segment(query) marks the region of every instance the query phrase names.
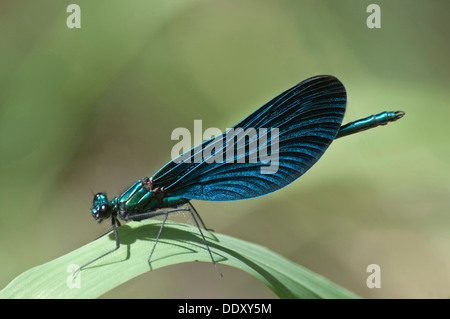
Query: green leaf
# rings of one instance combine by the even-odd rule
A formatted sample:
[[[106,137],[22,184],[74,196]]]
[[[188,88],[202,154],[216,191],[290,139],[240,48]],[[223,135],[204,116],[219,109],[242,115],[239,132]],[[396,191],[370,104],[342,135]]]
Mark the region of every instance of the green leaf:
[[[108,248],[115,248],[114,234],[110,233],[76,250],[49,262],[31,269],[18,276],[0,292],[0,298],[96,298],[130,279],[150,270],[147,259],[154,242],[154,236],[159,230],[161,222],[156,220],[148,220],[140,222],[131,222],[118,229],[121,246],[117,251],[104,257],[83,269],[74,280],[72,274],[79,266],[106,252]],[[221,234],[203,231],[216,262],[236,267],[245,271],[256,277],[277,295],[282,298],[357,298],[357,296],[338,286],[321,276],[312,272],[261,246]],[[155,269],[173,264],[191,261],[212,261],[196,227],[167,221],[151,260],[152,269]]]

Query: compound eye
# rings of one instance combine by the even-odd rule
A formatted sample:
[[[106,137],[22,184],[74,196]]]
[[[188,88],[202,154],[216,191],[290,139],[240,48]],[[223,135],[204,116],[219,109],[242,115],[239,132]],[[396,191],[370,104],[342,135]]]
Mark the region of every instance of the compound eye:
[[[99,209],[99,213],[100,217],[104,218],[108,218],[110,216],[111,212],[111,207],[108,205],[101,205]]]

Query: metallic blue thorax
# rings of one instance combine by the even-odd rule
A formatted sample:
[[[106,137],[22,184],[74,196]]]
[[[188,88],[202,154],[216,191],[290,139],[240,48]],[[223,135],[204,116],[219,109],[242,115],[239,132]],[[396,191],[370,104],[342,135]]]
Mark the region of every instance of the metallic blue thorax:
[[[139,180],[120,196],[118,203],[119,207],[119,215],[122,219],[127,216],[139,214],[155,210],[160,208],[173,207],[187,203],[189,200],[179,197],[173,197],[165,195],[163,191],[160,188],[152,189],[151,180],[145,177],[144,179]]]

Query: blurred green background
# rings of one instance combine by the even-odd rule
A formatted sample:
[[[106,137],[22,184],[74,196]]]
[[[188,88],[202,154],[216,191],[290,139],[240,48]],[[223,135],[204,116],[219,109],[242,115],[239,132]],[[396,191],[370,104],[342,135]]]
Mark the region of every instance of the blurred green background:
[[[216,231],[263,245],[366,298],[448,298],[450,294],[450,216],[449,83],[449,1],[375,1],[381,8],[381,29],[369,29],[366,25],[368,1],[171,0],[131,1],[117,0],[75,1],[81,8],[81,29],[68,29],[66,25],[68,1],[4,1],[0,3],[0,289],[27,269],[55,258],[93,240],[105,230],[94,222],[89,213],[93,192],[105,191],[111,196],[119,194],[139,178],[150,176],[169,160],[171,149],[176,142],[170,139],[172,129],[179,127],[192,129],[194,119],[203,119],[203,128],[217,127],[223,130],[235,124],[271,98],[300,81],[316,74],[333,74],[347,86],[348,104],[344,123],[386,110],[405,110],[405,118],[396,123],[334,142],[319,162],[301,179],[279,192],[257,199],[229,203],[193,202],[205,223]],[[223,280],[210,263],[189,263],[152,271],[122,285],[103,297],[214,298],[270,298],[275,296],[256,279],[236,269],[222,266]],[[368,289],[366,267],[373,263],[381,265],[381,289]]]

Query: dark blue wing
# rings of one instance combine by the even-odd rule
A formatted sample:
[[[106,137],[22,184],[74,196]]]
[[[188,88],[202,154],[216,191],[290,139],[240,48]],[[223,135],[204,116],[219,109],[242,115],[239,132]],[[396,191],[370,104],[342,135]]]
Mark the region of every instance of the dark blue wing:
[[[250,131],[253,127],[258,134],[253,139],[243,134],[237,136],[222,134],[221,139],[211,139],[180,156],[184,161],[180,163],[176,159],[168,163],[152,177],[154,187],[164,187],[166,194],[190,199],[220,201],[246,199],[261,196],[275,191],[289,184],[302,175],[317,162],[333,140],[339,130],[345,112],[346,102],[346,92],[342,83],[333,76],[316,76],[305,80],[274,98],[236,125],[233,129],[240,128]],[[233,150],[232,156],[224,156],[224,161],[208,163],[204,160],[199,162],[198,151],[213,155],[228,151],[231,146]],[[266,163],[259,158],[260,151],[265,151],[273,158],[271,163]],[[274,171],[263,174],[261,169],[271,167]],[[268,142],[254,147],[255,142],[263,141],[264,137]],[[276,137],[278,137],[278,153],[276,149]],[[269,132],[260,131],[261,128],[267,128]],[[278,135],[274,132],[273,128],[278,128]]]

